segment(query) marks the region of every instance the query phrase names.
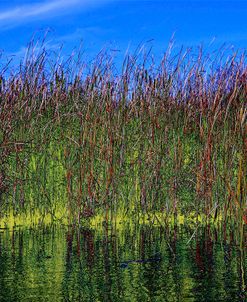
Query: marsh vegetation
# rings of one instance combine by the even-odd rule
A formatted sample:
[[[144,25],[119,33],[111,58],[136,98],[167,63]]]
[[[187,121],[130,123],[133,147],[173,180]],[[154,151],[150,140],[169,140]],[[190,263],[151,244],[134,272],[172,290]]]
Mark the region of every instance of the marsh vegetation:
[[[219,223],[225,231],[231,226],[238,230],[239,242],[244,242],[244,229],[247,222],[246,206],[247,144],[246,106],[247,92],[247,75],[246,54],[238,52],[227,55],[221,49],[217,53],[207,54],[201,49],[194,53],[183,49],[175,55],[169,47],[160,63],[156,64],[149,53],[142,50],[126,55],[120,72],[116,72],[113,58],[108,52],[100,53],[93,62],[83,63],[80,53],[63,61],[59,55],[54,56],[42,46],[37,48],[32,42],[19,69],[11,70],[7,64],[1,66],[0,83],[0,199],[1,226],[17,225],[19,217],[23,217],[22,222],[36,223],[60,221],[69,224],[81,224],[93,217],[107,224],[119,218],[148,221],[165,226],[172,222],[191,220],[204,223]]]

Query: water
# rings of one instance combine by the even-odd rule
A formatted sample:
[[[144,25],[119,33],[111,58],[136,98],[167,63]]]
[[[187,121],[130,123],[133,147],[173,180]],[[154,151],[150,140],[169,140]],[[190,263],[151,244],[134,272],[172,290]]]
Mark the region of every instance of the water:
[[[0,230],[0,301],[114,301],[224,301],[245,301],[246,268],[247,262],[246,252],[235,244],[234,237],[224,238],[215,229],[206,228],[198,229],[193,239],[188,242],[194,230],[187,228],[173,228],[169,230],[147,226],[122,226],[120,230],[95,230],[72,228],[58,227],[28,229]]]

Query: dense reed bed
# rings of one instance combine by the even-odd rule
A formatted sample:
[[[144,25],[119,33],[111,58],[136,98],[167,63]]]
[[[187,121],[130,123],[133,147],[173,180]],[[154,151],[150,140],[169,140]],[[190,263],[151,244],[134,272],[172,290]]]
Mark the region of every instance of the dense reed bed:
[[[103,215],[105,221],[110,221],[116,213],[129,217],[139,217],[146,214],[147,219],[155,219],[162,224],[169,223],[169,219],[184,215],[207,221],[220,221],[222,226],[237,225],[242,237],[244,226],[247,222],[246,204],[247,136],[246,118],[247,114],[247,75],[246,54],[238,52],[227,55],[221,49],[217,53],[207,54],[201,49],[195,53],[188,50],[181,50],[175,56],[169,47],[159,65],[154,62],[151,55],[141,50],[125,56],[121,72],[116,72],[113,58],[107,53],[100,53],[93,63],[83,63],[80,54],[63,61],[59,55],[55,56],[47,52],[44,47],[37,48],[31,43],[24,60],[14,72],[3,65],[0,77],[0,184],[1,216],[12,215],[40,215],[42,221],[48,215],[54,220],[66,216],[70,222],[77,222],[97,214]]]

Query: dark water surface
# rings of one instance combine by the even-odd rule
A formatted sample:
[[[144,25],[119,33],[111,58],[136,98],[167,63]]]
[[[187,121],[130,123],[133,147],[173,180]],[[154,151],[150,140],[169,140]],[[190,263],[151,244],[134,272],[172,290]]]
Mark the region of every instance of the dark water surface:
[[[105,230],[97,231],[93,230],[63,227],[7,230],[0,230],[0,301],[137,301],[245,301],[246,267],[247,263],[246,252],[234,243],[234,239],[221,238],[217,231],[209,228],[198,229],[193,239],[189,240],[194,231],[184,227],[167,230],[143,226],[135,227],[125,226],[121,231],[115,230]]]

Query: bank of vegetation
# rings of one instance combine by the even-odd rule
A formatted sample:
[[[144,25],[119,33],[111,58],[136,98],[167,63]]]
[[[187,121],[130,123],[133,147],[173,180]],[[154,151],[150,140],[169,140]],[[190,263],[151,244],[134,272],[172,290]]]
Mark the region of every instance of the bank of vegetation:
[[[192,215],[203,220],[218,221],[224,226],[235,225],[242,231],[247,221],[246,205],[247,187],[246,181],[247,169],[247,75],[246,54],[238,52],[228,55],[220,50],[216,53],[206,54],[202,49],[194,53],[189,50],[182,50],[176,54],[169,48],[159,64],[154,63],[150,54],[143,55],[141,51],[126,56],[123,62],[121,72],[116,72],[113,59],[107,52],[99,54],[93,62],[83,64],[79,53],[62,62],[59,56],[55,57],[48,53],[44,47],[36,48],[31,43],[24,61],[14,71],[2,63],[0,78],[0,206],[1,218],[20,215],[39,216],[42,220],[49,215],[54,220],[65,215],[72,224],[100,215],[108,222],[118,213],[125,217],[136,217],[154,215],[161,224],[178,215],[186,217]]]

